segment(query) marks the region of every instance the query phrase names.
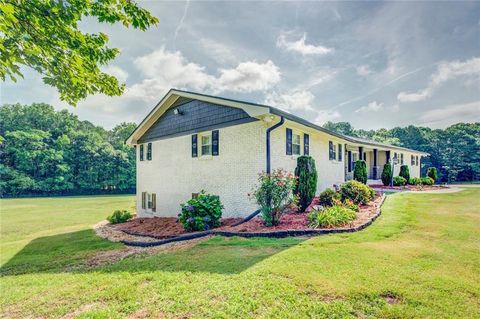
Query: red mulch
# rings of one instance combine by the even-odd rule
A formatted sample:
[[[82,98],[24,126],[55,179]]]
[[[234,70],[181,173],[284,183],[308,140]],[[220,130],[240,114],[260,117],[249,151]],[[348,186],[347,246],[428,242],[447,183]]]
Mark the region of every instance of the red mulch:
[[[173,217],[154,217],[152,218],[136,218],[124,223],[113,225],[117,229],[138,234],[143,234],[149,236],[153,236],[162,239],[176,236],[187,233],[184,229],[181,223],[177,222],[177,218]],[[221,221],[221,227],[229,226],[242,220],[242,218],[223,218]]]
[[[442,189],[449,188],[448,186],[440,185],[406,185],[402,187],[403,186],[385,186],[382,184],[376,184],[372,185],[368,185],[371,187],[376,189],[389,190],[400,190],[419,191],[423,191],[438,190]]]
[[[279,226],[266,227],[260,217],[256,217],[249,221],[237,226],[230,226],[242,220],[242,218],[227,218],[221,219],[222,225],[214,230],[238,232],[268,232],[282,230],[302,230],[311,228],[308,224],[308,213],[299,213],[291,209],[282,216]],[[137,218],[122,224],[113,225],[113,227],[140,235],[153,236],[157,238],[167,238],[176,236],[187,233],[183,228],[182,224],[176,222],[176,218],[172,217],[155,217],[151,218]],[[368,204],[360,206],[360,210],[357,214],[357,219],[350,224],[338,228],[344,228],[355,227],[363,224],[373,217],[376,212],[381,200],[381,196],[377,194],[374,200]],[[318,199],[314,199],[311,206],[318,204]]]

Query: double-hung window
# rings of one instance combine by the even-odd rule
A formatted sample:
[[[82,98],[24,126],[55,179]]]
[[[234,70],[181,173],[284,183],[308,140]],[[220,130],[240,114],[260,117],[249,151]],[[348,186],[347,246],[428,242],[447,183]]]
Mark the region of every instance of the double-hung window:
[[[300,155],[301,149],[301,138],[299,134],[292,133],[292,154],[295,155]]]
[[[212,155],[212,142],[211,133],[207,133],[209,134],[201,135],[201,154],[202,156],[207,155]]]

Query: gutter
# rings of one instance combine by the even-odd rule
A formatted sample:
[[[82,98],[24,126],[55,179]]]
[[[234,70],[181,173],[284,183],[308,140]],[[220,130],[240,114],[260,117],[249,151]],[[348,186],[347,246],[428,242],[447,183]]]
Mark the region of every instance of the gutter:
[[[266,173],[269,174],[271,173],[271,169],[270,140],[270,132],[282,125],[284,124],[285,120],[283,116],[281,116],[280,121],[276,124],[266,130]]]

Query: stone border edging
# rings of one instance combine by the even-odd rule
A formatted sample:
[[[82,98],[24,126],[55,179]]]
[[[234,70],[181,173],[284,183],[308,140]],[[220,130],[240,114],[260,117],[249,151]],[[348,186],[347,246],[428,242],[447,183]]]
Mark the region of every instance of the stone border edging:
[[[218,231],[212,230],[189,234],[182,235],[157,241],[147,242],[141,242],[124,240],[119,241],[129,246],[148,247],[157,246],[178,241],[184,241],[207,236],[212,235],[217,235],[227,237],[233,237],[235,236],[247,238],[257,237],[276,238],[281,238],[299,236],[311,236],[327,234],[344,233],[360,231],[369,226],[381,215],[381,209],[386,198],[386,194],[382,194],[382,198],[374,215],[365,223],[355,227],[335,229],[315,229],[293,230],[283,230],[267,232],[238,232]],[[147,236],[143,235],[143,237],[154,237],[152,236]],[[253,215],[250,219],[256,215]]]

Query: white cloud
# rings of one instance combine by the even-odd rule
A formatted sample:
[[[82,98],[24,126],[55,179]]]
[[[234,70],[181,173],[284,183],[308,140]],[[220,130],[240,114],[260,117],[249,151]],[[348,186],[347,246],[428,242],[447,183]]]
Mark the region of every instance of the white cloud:
[[[322,125],[329,121],[331,121],[338,120],[341,116],[341,114],[337,111],[330,111],[323,110],[319,111],[317,116],[313,122],[319,125]]]
[[[434,127],[442,127],[456,123],[461,122],[480,122],[480,101],[475,101],[469,103],[450,105],[444,107],[431,110],[424,113],[421,117],[424,125],[430,125]]]
[[[356,70],[357,74],[361,76],[366,76],[372,73],[372,71],[369,67],[368,65],[362,65],[356,68]]]
[[[306,32],[300,39],[296,41],[291,41],[287,40],[285,33],[282,33],[277,39],[277,44],[276,42],[277,47],[285,49],[288,51],[292,51],[297,52],[303,55],[323,55],[333,53],[335,49],[319,45],[317,46],[310,44],[306,44]]]
[[[435,73],[431,75],[429,84],[426,88],[414,93],[400,92],[397,97],[400,102],[416,102],[424,100],[430,97],[435,89],[450,80],[460,77],[468,77],[465,82],[470,84],[473,76],[476,80],[480,80],[480,56],[463,62],[459,61],[444,62],[439,64]]]
[[[384,109],[383,103],[379,103],[375,101],[373,101],[369,103],[367,104],[369,105],[363,106],[354,111],[357,113],[367,113],[376,112],[380,111]]]
[[[279,68],[270,60],[264,63],[258,63],[254,61],[239,63],[235,68],[227,69],[220,69],[218,77],[208,73],[204,66],[188,61],[180,51],[171,52],[162,48],[151,53],[136,59],[134,63],[141,73],[145,78],[142,82],[135,84],[128,89],[125,95],[127,97],[140,98],[149,102],[156,101],[171,88],[180,88],[192,89],[198,91],[209,91],[215,94],[226,91],[237,92],[250,92],[267,90],[280,81],[281,75]]]
[[[264,102],[265,104],[280,108],[286,111],[295,111],[299,110],[306,111],[312,111],[314,110],[312,105],[315,97],[310,91],[303,90],[301,91],[292,91],[294,92],[280,94],[276,92],[272,92],[267,94]]]
[[[187,0],[186,1],[183,14],[175,30],[174,37],[174,41],[176,41],[178,34],[179,31],[183,25],[183,23],[187,15],[188,10],[190,2],[191,1]]]
[[[129,74],[128,73],[128,72],[121,68],[120,67],[111,65],[112,66],[107,66],[103,68],[102,67],[102,71],[106,73],[114,76],[122,83],[126,82],[127,79]]]
[[[399,104],[396,104],[394,105],[389,108],[391,112],[396,113],[400,111],[400,107]]]

